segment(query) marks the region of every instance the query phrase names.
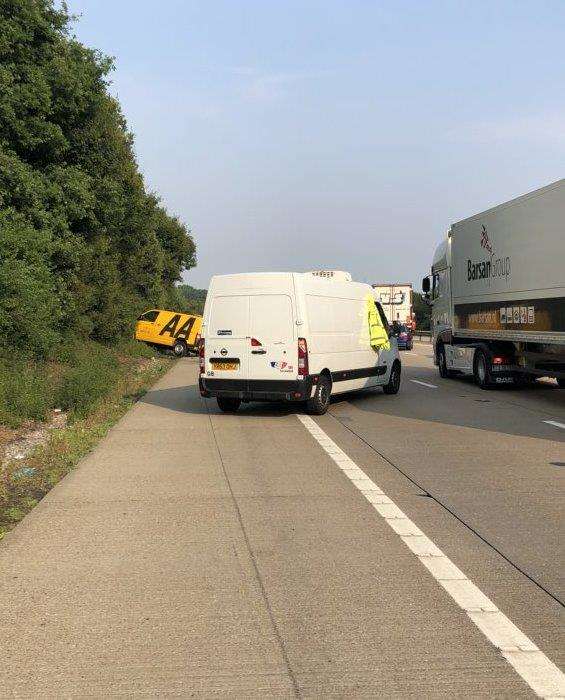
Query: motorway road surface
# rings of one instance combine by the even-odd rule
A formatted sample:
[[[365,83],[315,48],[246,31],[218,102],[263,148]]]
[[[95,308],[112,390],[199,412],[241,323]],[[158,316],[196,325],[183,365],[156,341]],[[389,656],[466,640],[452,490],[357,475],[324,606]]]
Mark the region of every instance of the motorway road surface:
[[[441,380],[432,364],[428,344],[403,354],[403,386],[396,398],[376,392],[339,398],[326,416],[312,420],[285,406],[247,405],[236,415],[220,415],[213,401],[203,401],[196,392],[196,361],[183,359],[118,423],[108,436],[0,545],[0,695],[8,697],[156,695],[211,697],[535,697],[563,697],[565,689],[557,667],[565,668],[563,621],[563,490],[565,474],[565,396],[549,381],[521,391],[508,387],[483,392],[467,380]],[[512,624],[519,629],[508,647],[495,641]],[[436,556],[420,551],[424,541]]]

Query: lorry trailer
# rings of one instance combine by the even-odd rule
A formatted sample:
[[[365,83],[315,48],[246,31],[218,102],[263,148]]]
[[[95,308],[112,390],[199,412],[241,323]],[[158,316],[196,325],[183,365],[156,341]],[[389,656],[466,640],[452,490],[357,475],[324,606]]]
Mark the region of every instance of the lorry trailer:
[[[385,312],[388,321],[391,325],[395,322],[406,325],[412,329],[415,328],[413,309],[413,296],[412,283],[377,283],[372,285],[375,291],[378,300],[381,304]]]
[[[479,386],[486,389],[496,383],[511,382],[524,385],[542,376],[554,377],[562,389],[565,385],[565,178],[550,185],[453,224],[435,253],[430,276],[424,277],[422,285],[426,300],[432,307],[432,333],[435,361],[441,376],[472,375]]]

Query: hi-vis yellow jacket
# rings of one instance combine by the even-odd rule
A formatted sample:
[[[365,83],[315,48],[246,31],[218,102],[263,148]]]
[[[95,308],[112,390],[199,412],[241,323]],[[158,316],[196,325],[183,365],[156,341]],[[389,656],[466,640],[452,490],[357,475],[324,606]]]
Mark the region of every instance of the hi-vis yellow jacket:
[[[367,297],[367,309],[369,329],[370,345],[376,350],[382,349],[386,350],[390,350],[390,341],[387,333],[375,304],[375,300],[371,297]]]

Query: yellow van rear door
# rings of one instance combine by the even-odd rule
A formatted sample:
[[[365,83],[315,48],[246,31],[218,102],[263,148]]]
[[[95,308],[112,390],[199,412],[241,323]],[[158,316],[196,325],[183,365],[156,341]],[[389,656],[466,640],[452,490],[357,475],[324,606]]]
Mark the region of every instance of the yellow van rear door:
[[[187,342],[189,346],[193,346],[196,344],[197,336],[199,336],[201,332],[202,321],[202,317],[196,316],[189,336]]]

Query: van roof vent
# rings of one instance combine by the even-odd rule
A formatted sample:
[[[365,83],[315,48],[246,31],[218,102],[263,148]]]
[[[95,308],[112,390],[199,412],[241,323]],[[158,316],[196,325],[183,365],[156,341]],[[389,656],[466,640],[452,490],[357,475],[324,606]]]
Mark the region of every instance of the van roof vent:
[[[334,270],[318,270],[307,273],[314,276],[337,281],[353,281],[350,273],[344,271]]]

